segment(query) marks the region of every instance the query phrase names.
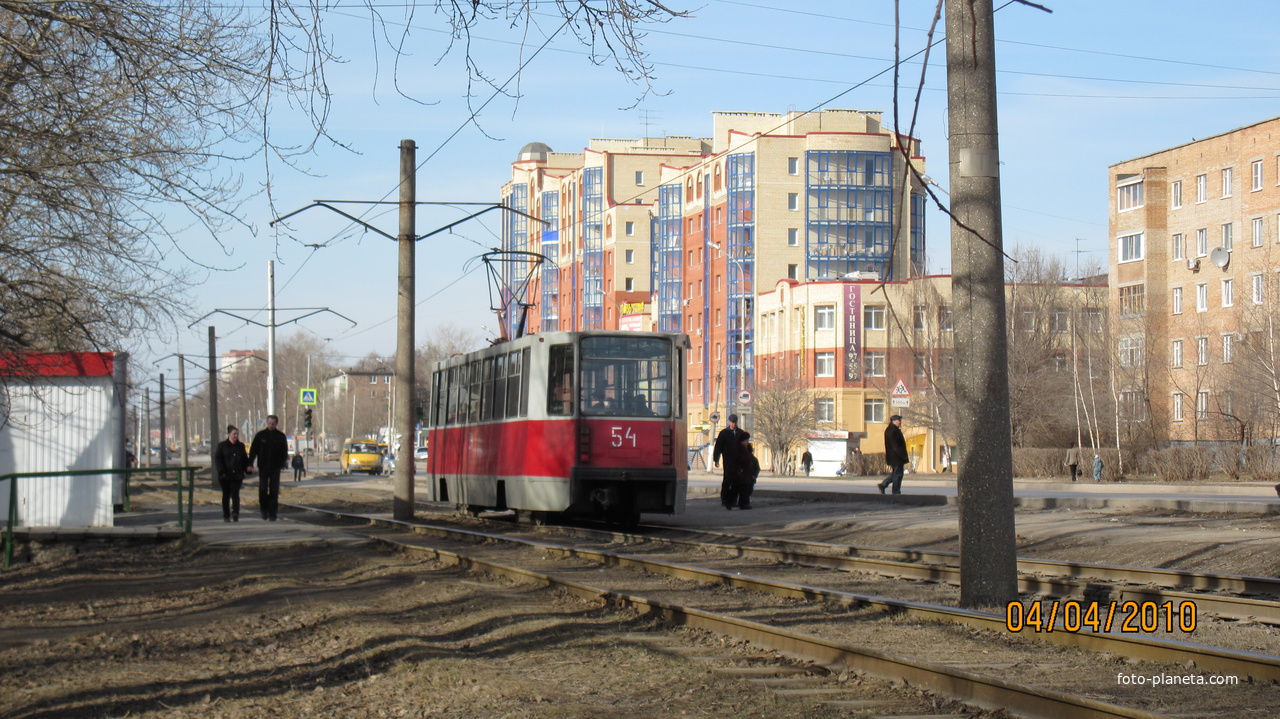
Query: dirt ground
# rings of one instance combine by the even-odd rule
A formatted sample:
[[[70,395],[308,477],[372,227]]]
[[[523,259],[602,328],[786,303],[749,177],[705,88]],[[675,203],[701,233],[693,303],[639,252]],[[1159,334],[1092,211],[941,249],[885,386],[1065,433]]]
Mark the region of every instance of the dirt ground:
[[[557,593],[478,576],[367,546],[212,551],[191,540],[168,544],[47,546],[32,560],[0,574],[0,717],[18,719],[66,717],[190,717],[294,719],[304,717],[811,717],[858,716],[808,699],[786,697],[737,678],[725,678],[702,664],[659,652],[633,636],[664,634],[688,643],[712,643],[744,664],[777,659],[754,648],[684,630],[659,629],[652,619],[602,608]],[[1265,575],[1280,573],[1276,519],[1173,515],[1128,518],[1116,513],[1056,511],[1019,513],[1020,555]],[[692,500],[686,517],[741,533],[781,531],[804,539],[955,550],[955,508],[885,506],[856,508],[761,499],[752,513],[725,512],[710,500]],[[868,680],[868,689],[919,704],[916,690]]]

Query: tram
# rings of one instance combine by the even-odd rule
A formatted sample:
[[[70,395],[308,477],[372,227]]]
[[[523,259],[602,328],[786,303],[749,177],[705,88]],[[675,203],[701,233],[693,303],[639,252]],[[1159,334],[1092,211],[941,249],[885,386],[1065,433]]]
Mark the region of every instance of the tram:
[[[476,513],[484,509],[513,510],[539,520],[558,515],[599,518],[622,523],[636,523],[641,513],[676,514],[684,511],[687,483],[686,416],[683,374],[689,342],[684,334],[600,331],[596,332],[553,332],[530,335],[436,363],[433,371],[427,471],[430,498]]]

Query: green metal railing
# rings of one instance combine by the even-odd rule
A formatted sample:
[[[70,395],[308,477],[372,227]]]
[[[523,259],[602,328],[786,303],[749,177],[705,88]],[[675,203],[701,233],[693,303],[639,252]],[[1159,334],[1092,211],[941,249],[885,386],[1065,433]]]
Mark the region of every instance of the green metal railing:
[[[175,467],[156,467],[139,468],[75,470],[68,471],[15,473],[0,475],[0,482],[9,480],[9,503],[5,529],[3,535],[3,568],[11,566],[14,549],[13,528],[17,524],[18,498],[18,480],[111,475],[124,475],[123,500],[125,511],[131,511],[130,482],[134,475],[159,475],[162,482],[167,482],[171,473],[176,475],[177,507],[179,527],[183,533],[191,533],[194,500],[195,476],[200,467],[193,466]],[[186,501],[184,510],[184,489]]]

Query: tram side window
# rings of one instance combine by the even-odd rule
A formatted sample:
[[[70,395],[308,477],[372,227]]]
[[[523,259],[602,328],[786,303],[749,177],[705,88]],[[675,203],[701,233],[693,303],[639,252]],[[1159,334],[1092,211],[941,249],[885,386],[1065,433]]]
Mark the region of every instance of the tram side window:
[[[530,366],[530,356],[531,350],[526,347],[521,353],[519,405],[519,416],[524,417],[528,416],[528,409],[530,386],[529,382]]]
[[[567,416],[573,413],[574,384],[573,363],[573,346],[569,344],[554,345],[549,348],[547,414],[551,416]]]
[[[520,397],[523,393],[521,377],[522,355],[519,351],[505,356],[505,412],[505,417],[515,417],[520,416]]]
[[[480,363],[474,361],[469,364],[469,391],[467,421],[472,423],[480,421],[480,414],[483,385],[483,376]]]

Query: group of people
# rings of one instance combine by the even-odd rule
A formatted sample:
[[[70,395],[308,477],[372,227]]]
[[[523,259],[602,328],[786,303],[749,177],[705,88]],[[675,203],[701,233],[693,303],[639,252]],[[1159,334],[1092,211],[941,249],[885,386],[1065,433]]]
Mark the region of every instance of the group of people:
[[[743,510],[751,509],[750,497],[760,471],[760,467],[750,440],[750,433],[738,427],[738,416],[730,413],[727,427],[720,432],[715,441],[712,460],[714,466],[719,467],[721,460],[725,463],[721,491],[721,502],[725,509],[732,509],[736,506]]]
[[[290,466],[294,469],[294,480],[299,482],[306,472],[304,460],[299,452],[291,460],[286,435],[277,428],[279,419],[276,415],[269,415],[265,428],[256,433],[248,448],[240,440],[238,427],[231,425],[227,426],[227,439],[218,444],[213,453],[213,465],[215,477],[222,494],[222,507],[225,522],[238,522],[241,504],[240,491],[246,476],[253,473],[255,461],[259,478],[259,505],[263,521],[277,521],[281,471]]]

